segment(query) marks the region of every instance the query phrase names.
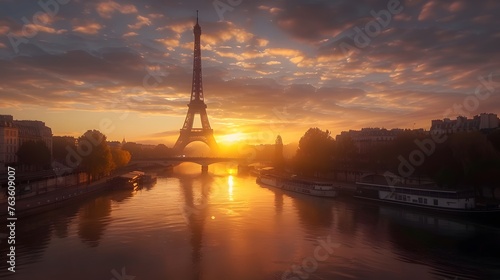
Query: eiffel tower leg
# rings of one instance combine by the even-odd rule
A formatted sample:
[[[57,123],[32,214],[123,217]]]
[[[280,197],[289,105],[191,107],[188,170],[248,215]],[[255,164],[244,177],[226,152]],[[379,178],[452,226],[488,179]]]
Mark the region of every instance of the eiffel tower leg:
[[[206,143],[210,148],[214,154],[217,154],[218,152],[218,146],[214,137],[213,134],[209,134],[211,135],[207,135]]]
[[[187,136],[181,132],[173,148],[175,154],[180,155],[185,147],[189,142],[189,137],[185,137]]]

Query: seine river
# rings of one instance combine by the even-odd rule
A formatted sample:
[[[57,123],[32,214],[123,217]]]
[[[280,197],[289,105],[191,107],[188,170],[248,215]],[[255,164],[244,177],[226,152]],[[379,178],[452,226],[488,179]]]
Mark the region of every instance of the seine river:
[[[179,279],[231,280],[282,279],[500,279],[500,228],[391,206],[385,206],[349,199],[322,199],[262,187],[255,183],[255,177],[237,174],[225,164],[211,166],[209,174],[201,175],[199,166],[183,164],[167,177],[159,175],[157,185],[137,191],[112,191],[70,203],[58,209],[42,214],[18,219],[16,231],[16,273],[7,272],[5,247],[7,243],[2,239],[2,259],[0,277],[9,279],[136,280]]]

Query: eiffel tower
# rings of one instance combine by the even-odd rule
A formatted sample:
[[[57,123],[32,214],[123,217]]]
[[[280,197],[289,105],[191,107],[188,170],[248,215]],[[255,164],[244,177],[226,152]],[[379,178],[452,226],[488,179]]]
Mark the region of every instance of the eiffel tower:
[[[180,129],[180,134],[174,146],[174,151],[180,154],[189,143],[196,141],[200,141],[206,143],[214,153],[217,151],[217,144],[213,135],[213,131],[210,126],[206,110],[207,106],[204,102],[204,98],[202,80],[201,53],[200,42],[201,32],[201,28],[198,22],[198,10],[197,15],[196,24],[193,29],[195,39],[194,46],[193,74],[192,89],[188,110],[182,129]],[[200,114],[202,128],[193,128],[194,119],[196,114]]]

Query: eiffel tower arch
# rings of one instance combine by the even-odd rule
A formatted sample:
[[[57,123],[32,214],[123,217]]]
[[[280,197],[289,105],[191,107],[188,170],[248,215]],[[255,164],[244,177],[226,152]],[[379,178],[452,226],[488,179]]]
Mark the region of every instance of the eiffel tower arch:
[[[187,114],[183,126],[180,130],[180,134],[173,148],[176,153],[180,154],[189,143],[196,141],[201,141],[208,145],[212,152],[217,152],[218,147],[213,134],[213,129],[211,129],[206,110],[207,106],[204,101],[204,97],[202,79],[201,54],[200,40],[201,34],[201,28],[198,22],[198,16],[197,14],[196,24],[193,29],[195,39],[194,44],[193,74],[191,95]],[[193,128],[193,125],[196,115],[199,115],[201,122],[201,128]]]

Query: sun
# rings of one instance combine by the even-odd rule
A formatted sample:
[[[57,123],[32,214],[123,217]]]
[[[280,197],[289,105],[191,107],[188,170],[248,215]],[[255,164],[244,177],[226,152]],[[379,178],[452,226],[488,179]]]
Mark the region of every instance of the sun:
[[[236,133],[235,133],[223,135],[219,137],[219,141],[225,143],[234,143],[242,141],[244,141],[246,137],[245,136],[243,133],[239,132],[238,132]]]

